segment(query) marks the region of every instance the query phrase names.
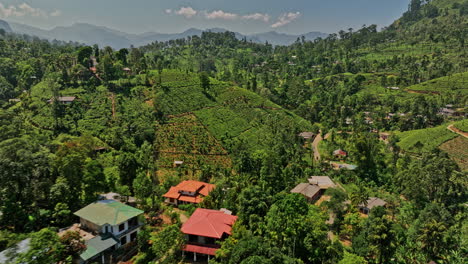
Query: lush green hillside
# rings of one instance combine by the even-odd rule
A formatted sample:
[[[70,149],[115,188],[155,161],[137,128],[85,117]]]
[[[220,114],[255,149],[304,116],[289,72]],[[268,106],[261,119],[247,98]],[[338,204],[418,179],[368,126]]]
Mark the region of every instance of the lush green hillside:
[[[399,133],[397,135],[401,141],[397,144],[404,150],[413,153],[418,153],[429,152],[434,149],[438,147],[442,144],[456,137],[458,135],[452,132],[447,129],[447,125],[442,125],[437,127],[410,131]]]
[[[253,150],[260,149],[272,144],[276,133],[280,130],[288,128],[293,135],[297,135],[300,131],[310,131],[312,126],[309,122],[293,113],[250,91],[211,79],[210,87],[206,90],[202,88],[197,75],[188,75],[184,73],[173,71],[164,71],[162,87],[157,89],[155,104],[166,115],[176,115],[186,113],[194,113],[197,117],[213,136],[225,144],[229,148],[237,141],[243,142],[246,147]],[[173,80],[164,82],[168,79],[165,74],[172,76]],[[179,81],[175,81],[177,74]]]
[[[468,72],[463,72],[465,73],[460,73],[444,77],[438,78],[418,84],[407,87],[407,91],[417,91],[431,93],[444,93],[459,94],[464,96],[468,96]]]
[[[446,142],[441,145],[440,144],[440,149],[444,151],[448,154],[450,158],[454,160],[462,170],[467,171],[468,171],[468,139],[462,136],[459,136],[455,138]]]
[[[465,119],[454,123],[454,126],[458,129],[459,129],[464,132],[467,132],[468,134],[468,119]]]

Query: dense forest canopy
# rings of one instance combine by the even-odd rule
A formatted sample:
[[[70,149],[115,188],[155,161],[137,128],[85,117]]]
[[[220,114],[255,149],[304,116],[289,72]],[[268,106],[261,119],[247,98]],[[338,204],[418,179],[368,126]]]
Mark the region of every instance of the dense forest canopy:
[[[180,232],[182,215],[190,215],[196,207],[189,205],[175,209],[164,204],[162,194],[182,180],[190,179],[213,183],[217,188],[198,206],[210,209],[227,208],[239,217],[229,238],[225,240],[212,263],[405,263],[466,263],[468,258],[467,196],[468,192],[468,123],[466,119],[468,87],[468,0],[411,0],[407,11],[394,23],[380,30],[374,25],[364,25],[359,29],[350,28],[314,41],[299,39],[291,46],[276,46],[239,39],[232,32],[218,33],[206,32],[198,36],[124,49],[44,41],[37,38],[0,31],[0,251],[31,237],[32,248],[15,259],[20,263],[68,263],[83,250],[82,241],[77,236],[57,237],[57,231],[76,222],[73,212],[96,200],[98,194],[112,192],[135,197],[148,222],[138,238],[138,251],[132,263],[185,263],[186,259],[180,251],[184,238]],[[339,187],[326,191],[328,199],[312,204],[299,194],[291,194],[290,190],[314,175],[328,175]],[[367,217],[358,210],[371,196],[386,200],[387,206],[374,208]],[[297,136],[303,132],[312,132],[313,140]],[[183,166],[174,166],[174,161],[183,161]],[[347,155],[333,154],[339,149]]]

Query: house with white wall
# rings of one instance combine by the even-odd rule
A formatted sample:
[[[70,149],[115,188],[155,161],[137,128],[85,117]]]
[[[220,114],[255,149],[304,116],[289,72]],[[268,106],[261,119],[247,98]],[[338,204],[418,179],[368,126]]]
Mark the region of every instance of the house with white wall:
[[[143,213],[143,211],[114,200],[102,200],[93,203],[81,209],[73,214],[80,218],[80,229],[85,230],[92,234],[91,238],[85,241],[88,248],[80,255],[80,263],[92,263],[96,262],[105,263],[109,263],[109,259],[116,257],[114,253],[118,248],[125,246],[136,241],[138,232],[144,224],[140,219]]]

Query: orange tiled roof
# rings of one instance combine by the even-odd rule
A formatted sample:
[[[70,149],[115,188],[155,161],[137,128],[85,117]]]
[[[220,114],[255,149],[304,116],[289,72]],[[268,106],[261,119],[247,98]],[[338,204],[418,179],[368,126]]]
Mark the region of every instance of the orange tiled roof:
[[[193,203],[201,203],[203,200],[203,198],[198,195],[194,197],[190,196],[181,195],[178,199],[180,201],[188,202]]]
[[[180,183],[176,186],[171,188],[167,193],[163,195],[163,197],[176,199],[182,201],[193,203],[199,203],[203,201],[203,198],[200,196],[207,196],[215,187],[215,185],[198,181],[187,180]],[[196,196],[191,196],[183,195],[182,192],[194,192]]]
[[[179,190],[175,187],[171,187],[169,190],[163,197],[170,198],[178,199],[180,195]]]
[[[186,245],[183,249],[184,251],[189,252],[194,252],[196,253],[208,255],[215,256],[215,255],[217,248],[213,248],[204,246],[194,245]]]
[[[179,189],[179,190],[189,192],[195,192],[202,188],[207,184],[202,182],[196,181],[184,181],[182,182],[175,187]]]
[[[222,238],[224,234],[231,235],[232,227],[237,220],[237,216],[229,215],[221,211],[212,210],[197,208],[188,220],[188,221],[183,224],[181,228],[182,233],[192,235],[215,238]]]

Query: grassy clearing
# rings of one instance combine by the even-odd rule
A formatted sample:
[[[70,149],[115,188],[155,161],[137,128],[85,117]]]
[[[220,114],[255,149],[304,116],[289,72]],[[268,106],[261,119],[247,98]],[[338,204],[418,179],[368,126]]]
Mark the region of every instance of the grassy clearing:
[[[442,125],[437,127],[417,130],[415,130],[398,133],[397,134],[401,141],[398,144],[403,150],[409,152],[418,153],[429,152],[435,148],[439,147],[442,144],[458,136],[457,134],[452,132],[447,129],[447,125]]]
[[[440,146],[440,149],[446,152],[459,166],[463,171],[467,171],[468,169],[468,139],[465,138],[461,136],[460,136],[448,141],[444,143]]]

